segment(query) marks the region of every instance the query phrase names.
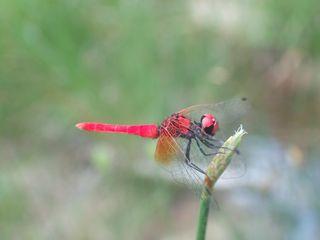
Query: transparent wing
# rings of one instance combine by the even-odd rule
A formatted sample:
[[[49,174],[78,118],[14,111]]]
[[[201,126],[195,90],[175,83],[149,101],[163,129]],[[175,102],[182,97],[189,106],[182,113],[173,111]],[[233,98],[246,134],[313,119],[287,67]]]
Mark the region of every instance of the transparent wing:
[[[234,132],[241,124],[245,126],[248,114],[250,111],[250,103],[245,98],[235,98],[227,101],[214,104],[205,104],[192,106],[179,111],[186,117],[195,122],[200,122],[202,115],[209,113],[214,115],[219,124],[219,130],[214,137],[214,143],[217,147],[213,149],[207,147],[201,143],[197,144],[194,140],[191,149],[190,158],[200,167],[205,168],[212,159],[215,153],[218,153],[218,149],[227,138],[234,134]],[[234,155],[230,164],[222,176],[225,179],[235,178],[243,176],[246,172],[246,165],[244,157],[241,154],[241,148],[239,154]],[[203,151],[203,152],[199,149],[199,144]],[[206,157],[203,153],[209,154]]]
[[[218,121],[220,126],[219,134],[216,134],[214,143],[216,147],[208,147],[199,140],[191,139],[189,158],[191,162],[204,171],[215,154],[217,154],[222,144],[225,140],[226,136],[230,137],[241,124],[245,124],[243,120],[249,110],[249,104],[241,98],[236,98],[228,101],[215,104],[208,104],[192,106],[178,112],[181,113],[192,121],[199,122],[203,114],[210,113],[214,115]],[[168,130],[162,127],[162,133],[158,141],[155,153],[155,158],[158,162],[162,163],[171,174],[174,180],[177,182],[186,184],[194,189],[203,184],[204,175],[186,164],[186,151],[188,146],[189,140],[178,136],[173,137]],[[243,158],[240,154],[235,154],[230,164],[221,178],[235,178],[243,176],[246,171],[246,166]],[[172,119],[173,123],[170,127],[172,128],[176,126],[179,130],[179,122]]]
[[[155,159],[163,165],[164,169],[168,171],[174,181],[178,184],[182,184],[190,188],[200,199],[204,180],[204,176],[203,174],[188,166],[185,162],[186,156],[184,151],[187,144],[188,140],[181,138],[173,138],[169,132],[164,128],[164,134],[161,135],[157,143],[155,154]],[[215,209],[219,209],[219,205],[213,195],[212,197],[211,206]],[[194,155],[191,156],[194,157]]]
[[[206,104],[196,105],[183,109],[179,112],[183,114],[190,119],[197,122],[200,122],[201,116],[207,113],[213,114],[217,120],[219,124],[219,130],[216,137],[222,140],[225,140],[225,138],[231,136],[234,132],[241,124],[245,125],[246,119],[251,107],[249,102],[246,98],[242,98],[238,97],[240,98],[235,98],[230,100],[218,103],[212,104]]]
[[[172,177],[177,183],[181,183],[186,185],[194,190],[198,193],[202,185],[204,177],[198,172],[192,168],[187,165],[185,160],[186,160],[185,152],[183,140],[187,139],[173,138],[170,133],[163,127],[163,132],[160,137],[157,143],[155,154],[155,159],[159,162],[164,166],[166,170],[168,170]],[[178,143],[177,139],[181,139]]]
[[[204,171],[206,171],[207,167],[212,160],[213,157],[217,154],[222,154],[218,152],[221,145],[217,145],[214,149],[207,147],[198,141],[199,145],[197,143],[195,139],[192,139],[190,148],[189,157],[190,161],[200,168]],[[245,160],[241,154],[235,153],[229,165],[221,177],[223,179],[231,179],[241,177],[246,173],[246,167]],[[184,153],[183,160],[187,157],[185,156],[188,143],[187,139],[179,138],[175,138],[175,142]],[[202,183],[203,179],[203,174],[191,168],[194,171],[200,176]],[[182,159],[176,159],[172,162],[178,161],[182,161]],[[184,164],[189,168],[191,167]]]

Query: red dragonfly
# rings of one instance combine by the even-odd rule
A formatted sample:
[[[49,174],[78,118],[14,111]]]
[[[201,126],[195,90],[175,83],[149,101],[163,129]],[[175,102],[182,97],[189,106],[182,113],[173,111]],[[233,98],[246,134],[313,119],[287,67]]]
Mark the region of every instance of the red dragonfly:
[[[155,159],[164,165],[171,167],[171,172],[176,175],[175,171],[178,171],[188,178],[199,183],[202,178],[197,174],[206,175],[204,168],[216,153],[218,155],[218,150],[222,145],[225,139],[222,132],[226,133],[230,133],[240,126],[241,122],[241,118],[245,115],[247,107],[246,98],[238,98],[215,104],[211,104],[197,105],[186,108],[172,114],[168,117],[159,125],[154,124],[134,125],[125,125],[88,122],[79,123],[75,126],[82,130],[104,133],[115,133],[137,135],[145,138],[158,139],[155,154]]]

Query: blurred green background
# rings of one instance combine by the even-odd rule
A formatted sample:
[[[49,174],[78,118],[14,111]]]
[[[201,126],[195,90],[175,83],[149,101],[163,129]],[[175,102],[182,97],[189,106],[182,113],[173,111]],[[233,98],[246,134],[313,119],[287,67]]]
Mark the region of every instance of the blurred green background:
[[[216,199],[220,207],[212,211],[208,225],[207,239],[317,239],[320,233],[320,210],[318,184],[320,180],[319,161],[320,123],[320,5],[318,0],[222,1],[197,0],[189,1],[146,1],[58,0],[52,1],[30,0],[1,0],[0,8],[0,239],[194,239],[197,220],[198,198],[187,188],[173,183],[159,174],[160,168],[153,160],[154,142],[131,136],[99,135],[81,132],[74,127],[75,123],[83,121],[100,121],[116,123],[158,123],[167,115],[189,105],[222,101],[238,96],[248,96],[254,108],[250,114],[250,124],[244,126],[249,133],[243,144],[243,153],[247,166],[246,176],[230,180],[221,180],[216,189]]]

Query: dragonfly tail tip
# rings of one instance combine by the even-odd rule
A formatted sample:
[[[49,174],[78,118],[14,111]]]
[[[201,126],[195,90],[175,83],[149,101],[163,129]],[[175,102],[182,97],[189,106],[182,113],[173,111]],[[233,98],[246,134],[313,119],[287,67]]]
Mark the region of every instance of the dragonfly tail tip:
[[[79,123],[75,125],[76,127],[82,130],[86,129],[85,128],[85,123]]]

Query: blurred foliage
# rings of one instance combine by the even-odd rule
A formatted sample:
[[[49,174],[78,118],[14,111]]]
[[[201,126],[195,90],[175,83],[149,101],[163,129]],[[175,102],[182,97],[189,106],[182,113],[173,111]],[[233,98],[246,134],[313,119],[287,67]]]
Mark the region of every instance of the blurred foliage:
[[[291,158],[296,171],[292,176],[307,192],[307,210],[320,212],[312,190],[319,175],[310,170],[318,169],[320,133],[318,125],[320,120],[320,31],[319,2],[315,0],[301,1],[226,1],[129,1],[73,0],[69,1],[13,0],[1,0],[0,5],[0,164],[0,230],[2,239],[117,239],[132,238],[157,239],[170,234],[178,239],[193,239],[197,201],[176,187],[140,173],[158,168],[151,161],[149,146],[144,148],[145,141],[133,137],[92,135],[79,132],[73,127],[76,122],[89,120],[124,123],[140,123],[159,122],[171,112],[193,104],[225,100],[238,95],[250,98],[254,108],[248,130],[251,134],[277,141]],[[301,219],[284,207],[289,203],[285,202],[276,203],[285,213],[252,213],[250,221],[240,209],[232,209],[242,225],[235,224],[231,210],[217,219],[212,229],[227,229],[210,233],[240,239],[265,239],[270,227],[274,228],[273,239],[283,239],[301,235],[294,230]],[[274,203],[268,205],[264,197],[261,203],[269,211],[276,207]],[[250,228],[253,221],[257,230]]]

